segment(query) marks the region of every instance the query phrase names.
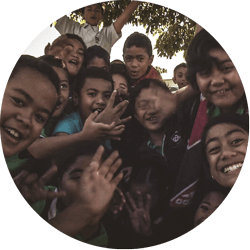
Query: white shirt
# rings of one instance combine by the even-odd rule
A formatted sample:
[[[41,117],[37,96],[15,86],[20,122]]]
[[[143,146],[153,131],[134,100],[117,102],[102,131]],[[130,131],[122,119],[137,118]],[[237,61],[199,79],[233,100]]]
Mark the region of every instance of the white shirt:
[[[100,32],[98,26],[92,26],[88,24],[87,23],[82,26],[81,24],[70,19],[66,16],[64,16],[58,20],[55,26],[55,27],[59,32],[61,35],[68,33],[75,34],[81,37],[88,48],[89,47],[95,45],[101,46],[103,48],[110,54],[111,50],[111,48],[116,41],[121,38],[122,34],[117,34],[117,32],[115,31],[113,23],[109,26],[107,27],[103,27]]]

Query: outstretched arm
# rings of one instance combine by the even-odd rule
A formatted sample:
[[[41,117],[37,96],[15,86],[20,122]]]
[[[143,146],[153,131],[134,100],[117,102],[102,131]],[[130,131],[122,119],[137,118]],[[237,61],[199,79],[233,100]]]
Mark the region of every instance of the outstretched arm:
[[[118,35],[121,31],[123,27],[126,23],[130,17],[133,12],[134,12],[140,3],[139,1],[133,1],[128,4],[128,5],[124,10],[120,16],[117,19],[114,24],[114,27]]]

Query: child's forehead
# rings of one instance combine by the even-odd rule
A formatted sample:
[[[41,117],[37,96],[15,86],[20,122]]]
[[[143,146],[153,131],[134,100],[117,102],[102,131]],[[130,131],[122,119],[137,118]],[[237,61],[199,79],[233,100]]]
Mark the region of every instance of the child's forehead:
[[[105,91],[105,90],[108,91],[112,91],[112,84],[111,82],[107,80],[102,78],[98,78],[90,77],[91,78],[86,78],[84,83],[83,87],[86,91],[86,89],[91,89],[89,88],[93,89]]]
[[[182,72],[186,72],[187,71],[187,67],[182,66],[180,67],[177,69],[176,69],[175,73]]]
[[[145,47],[138,47],[134,45],[130,47],[127,47],[125,50],[125,54],[124,56],[128,55],[135,56],[144,55],[148,55],[147,48]]]
[[[171,94],[171,93],[165,90],[159,86],[150,85],[149,88],[143,88],[139,94],[138,97],[141,98],[147,97],[150,98],[157,96],[162,97],[160,96],[167,95]]]
[[[101,10],[102,9],[100,5],[101,4],[94,4],[86,6],[86,8],[99,9]]]

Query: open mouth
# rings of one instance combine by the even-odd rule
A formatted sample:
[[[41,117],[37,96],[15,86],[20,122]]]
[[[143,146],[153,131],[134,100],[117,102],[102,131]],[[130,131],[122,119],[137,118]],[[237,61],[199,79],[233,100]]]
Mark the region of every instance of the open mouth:
[[[156,121],[157,120],[156,117],[150,117],[145,120],[149,121]]]
[[[98,115],[99,114],[105,109],[98,108],[94,108],[96,109],[92,109],[93,114],[95,111],[98,111]]]
[[[227,173],[232,172],[242,167],[243,164],[241,163],[237,163],[239,164],[235,164],[227,167],[222,168],[222,170],[220,170],[224,173]]]
[[[74,65],[77,66],[78,66],[79,62],[78,64],[78,61],[72,59],[72,60],[69,61],[69,63]]]
[[[212,94],[222,95],[229,91],[231,89],[222,89],[212,92]]]
[[[4,127],[5,131],[12,137],[16,139],[21,139],[22,137],[21,133],[20,133],[17,131],[13,129],[8,127]]]

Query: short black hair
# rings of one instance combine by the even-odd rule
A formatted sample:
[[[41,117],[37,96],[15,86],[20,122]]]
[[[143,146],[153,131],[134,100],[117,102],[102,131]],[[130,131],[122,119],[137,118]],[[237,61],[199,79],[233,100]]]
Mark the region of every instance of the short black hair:
[[[214,61],[209,55],[209,52],[213,49],[221,49],[225,50],[222,47],[214,37],[204,29],[201,30],[201,31],[197,33],[191,42],[188,48],[187,53],[186,59],[187,65],[187,79],[191,84],[194,89],[199,89],[198,86],[196,78],[196,74],[200,72],[210,72],[212,68]]]
[[[21,70],[25,68],[30,68],[37,71],[41,74],[49,79],[55,88],[58,95],[59,95],[60,91],[60,80],[57,73],[54,70],[49,64],[38,58],[28,55],[21,55],[21,56],[17,62],[10,76],[10,80],[12,78]]]
[[[187,64],[185,63],[180,63],[182,64],[178,64],[174,69],[174,75],[178,69],[182,67],[187,68]]]
[[[104,9],[103,11],[102,3],[96,3],[100,6],[102,15],[104,14]],[[86,6],[82,8],[81,9],[82,14],[84,14],[84,11],[86,7],[91,6],[89,5],[87,6]],[[93,5],[93,4],[92,3],[92,5]]]
[[[110,66],[110,56],[108,52],[103,48],[101,46],[96,45],[89,47],[86,51],[84,61],[84,65],[86,69],[87,67],[91,60],[92,60],[96,57],[103,59],[108,66],[109,68]]]
[[[91,67],[89,68],[80,70],[78,74],[75,76],[74,83],[74,91],[78,94],[80,93],[83,86],[87,78],[92,78],[103,79],[110,82],[112,87],[112,90],[114,90],[114,84],[111,76],[110,73],[105,70],[101,68],[95,67]]]
[[[242,115],[235,113],[223,113],[209,120],[209,121],[204,128],[201,139],[201,148],[204,159],[206,159],[206,146],[205,142],[206,142],[207,135],[210,129],[214,126],[218,124],[226,123],[227,124],[234,124],[240,127],[246,131],[248,134],[249,132],[249,115]]]
[[[163,81],[156,79],[147,78],[142,80],[134,87],[132,92],[131,93],[130,103],[132,111],[135,112],[135,105],[136,99],[139,95],[141,93],[142,89],[148,89],[151,87],[158,87],[162,89],[164,91],[168,93],[172,93],[171,92],[168,87]]]
[[[145,48],[149,57],[151,57],[153,53],[152,52],[152,44],[150,40],[147,36],[143,34],[138,32],[134,32],[128,37],[127,38],[124,44],[123,51],[123,56],[125,56],[125,53],[127,48],[132,48],[130,47],[135,46],[139,48]]]
[[[86,45],[81,37],[75,34],[68,33],[64,34],[70,39],[74,39],[77,40],[83,45],[84,49],[84,54],[87,49],[87,46]]]

